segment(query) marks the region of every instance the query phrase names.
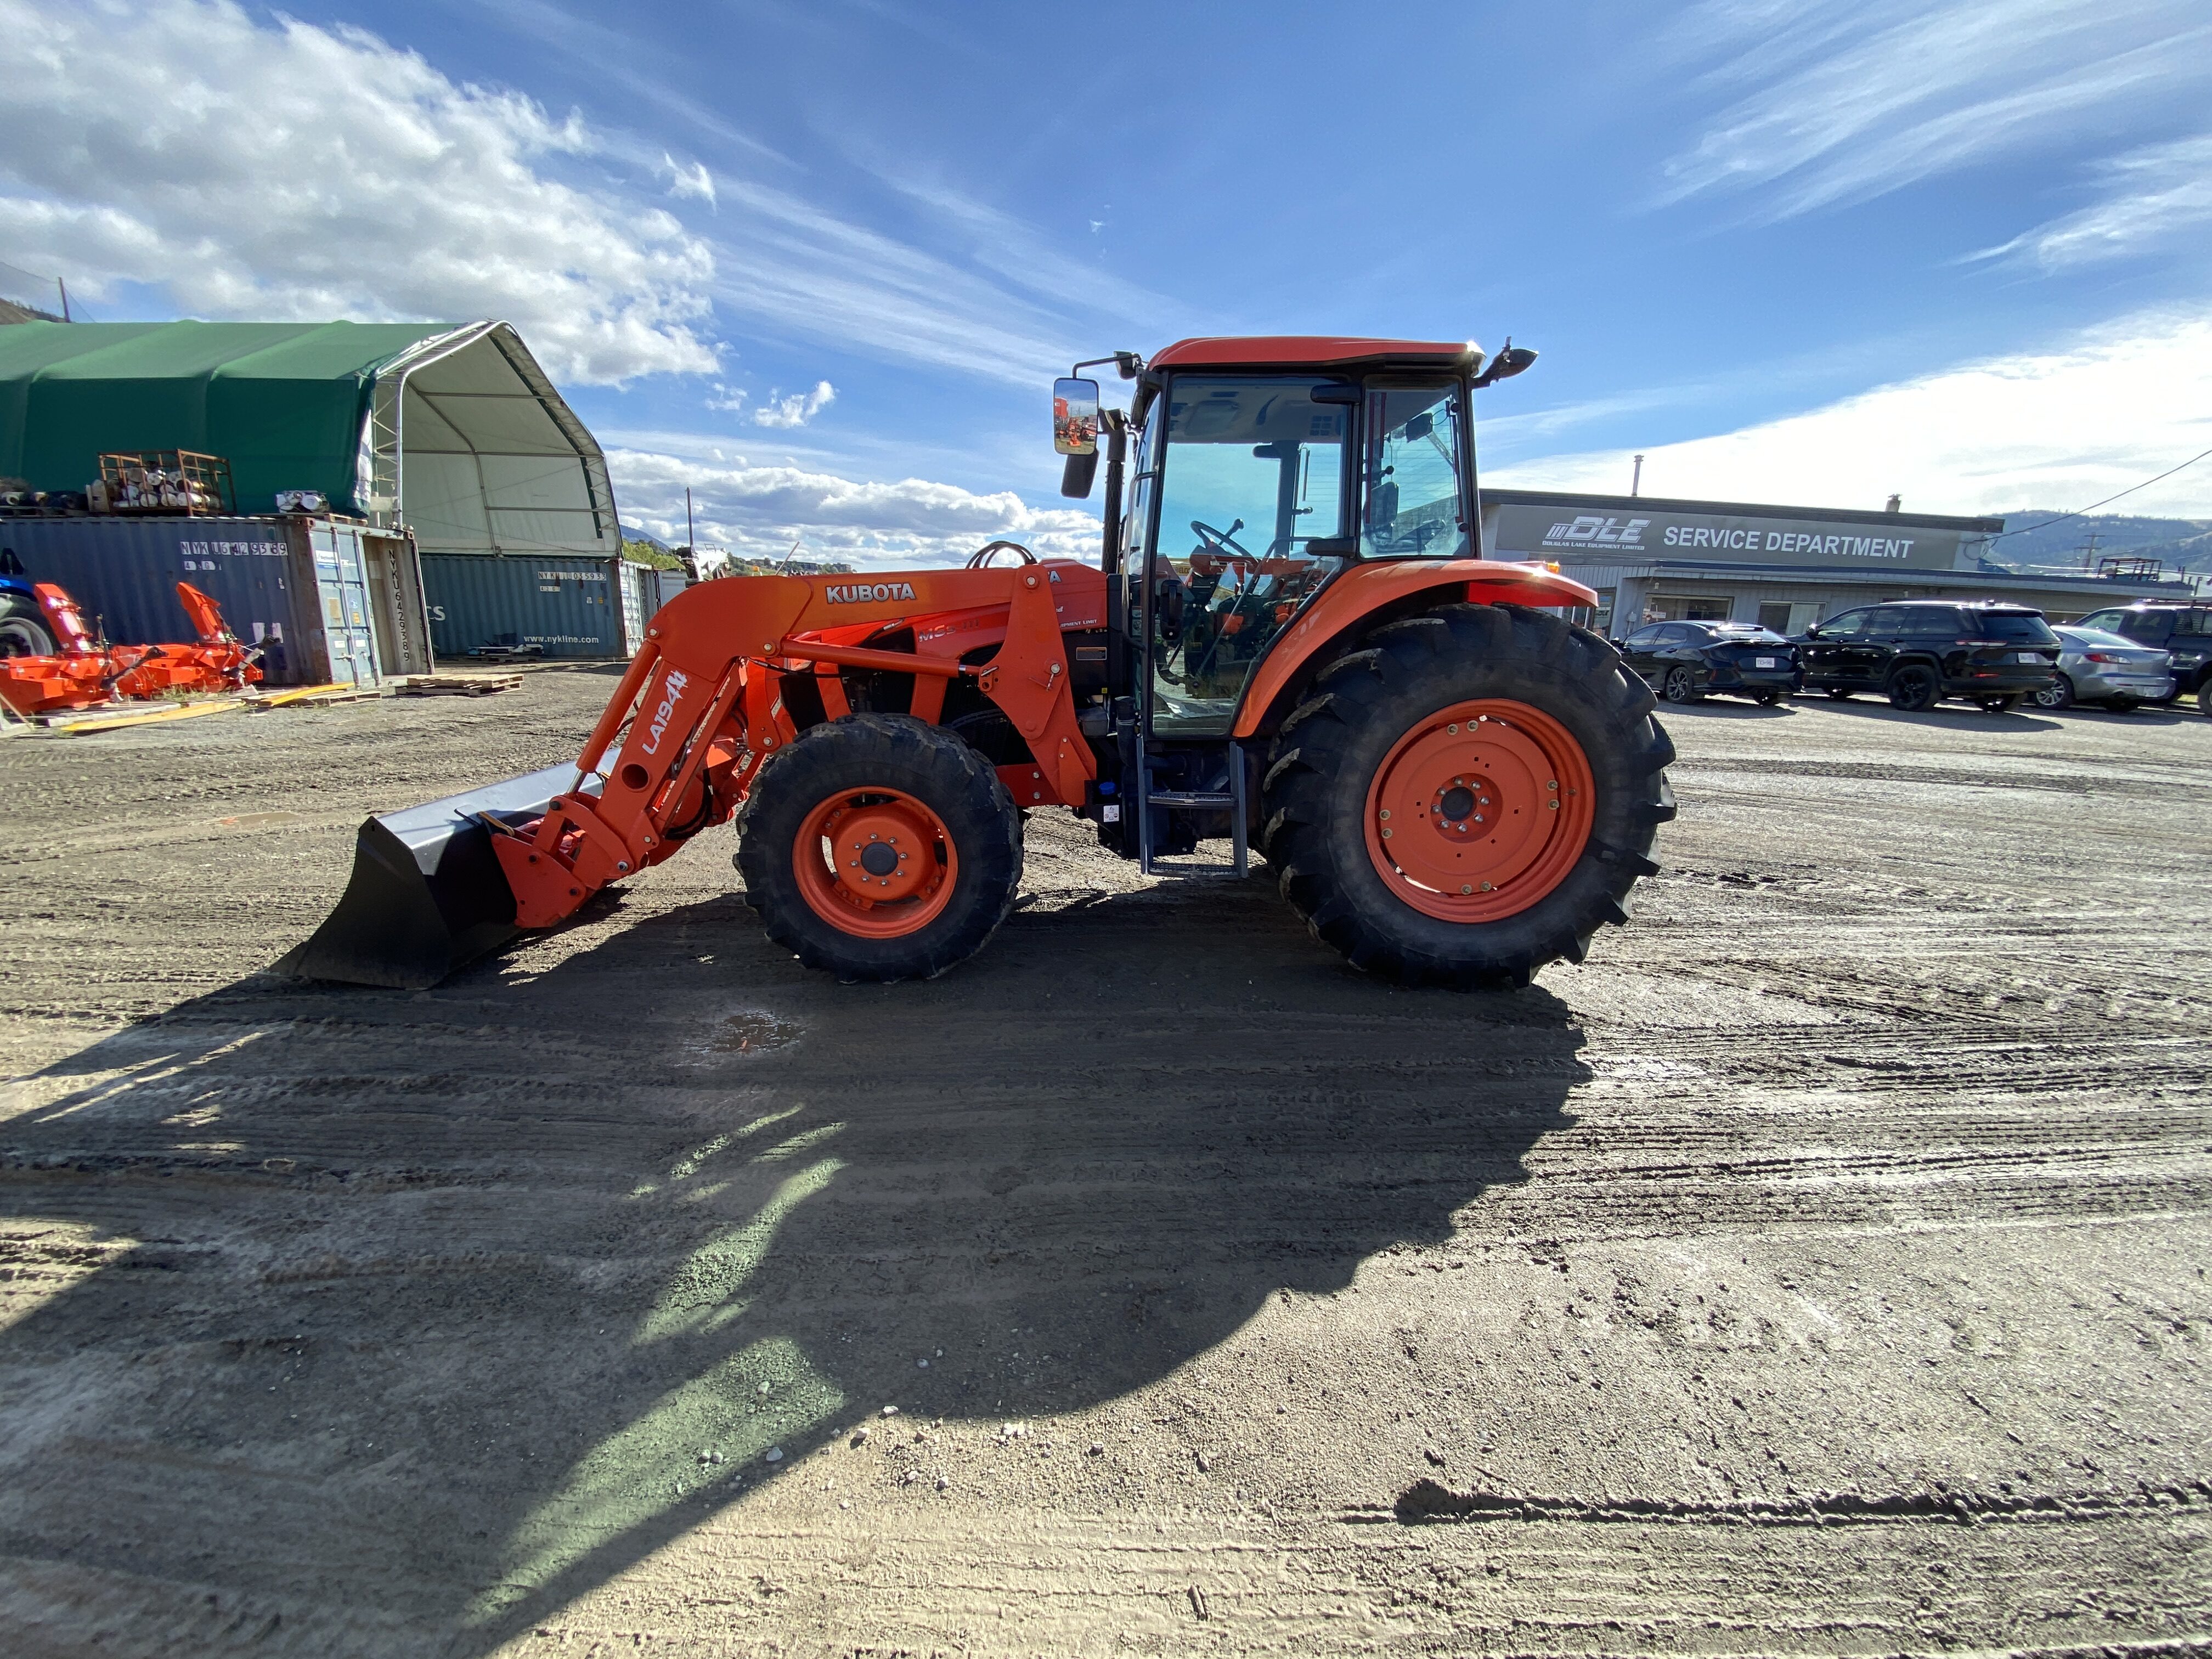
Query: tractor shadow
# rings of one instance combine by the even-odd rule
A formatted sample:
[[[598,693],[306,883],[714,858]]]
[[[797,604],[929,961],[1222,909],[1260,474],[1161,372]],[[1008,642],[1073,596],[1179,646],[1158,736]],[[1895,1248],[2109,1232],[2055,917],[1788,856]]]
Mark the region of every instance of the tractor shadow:
[[[1127,894],[1061,894],[1014,915],[979,958],[930,983],[841,987],[798,969],[734,898],[714,898],[528,947],[416,995],[245,979],[18,1082],[14,1115],[0,1120],[0,1253],[30,1292],[0,1340],[11,1432],[0,1453],[0,1524],[11,1553],[76,1589],[50,1601],[0,1586],[0,1622],[36,1611],[80,1647],[160,1626],[164,1652],[224,1651],[258,1630],[319,1651],[483,1654],[717,1515],[742,1528],[747,1493],[786,1480],[896,1483],[890,1430],[941,1418],[948,1427],[1107,1407],[1222,1346],[1273,1296],[1335,1292],[1378,1250],[1448,1239],[1459,1211],[1512,1182],[1587,1073],[1570,1012],[1542,988],[1491,997],[1398,990],[1363,979],[1310,939],[1263,884],[1194,878]],[[730,1585],[733,1624],[774,1631],[775,1606]],[[846,1449],[872,1420],[872,1452]]]

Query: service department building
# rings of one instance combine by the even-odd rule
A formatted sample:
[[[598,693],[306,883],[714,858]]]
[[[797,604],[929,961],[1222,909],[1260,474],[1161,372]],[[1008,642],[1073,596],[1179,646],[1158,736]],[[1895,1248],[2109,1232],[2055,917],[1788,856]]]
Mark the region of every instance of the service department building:
[[[1903,599],[1940,598],[1999,600],[2030,605],[2060,622],[2133,599],[2188,597],[2183,582],[2006,573],[1984,565],[2004,520],[1484,488],[1481,540],[1486,557],[1547,560],[1599,593],[1596,615],[1577,618],[1613,636],[1658,620],[1725,620],[1760,623],[1780,634],[1798,635],[1825,617],[1856,606]]]

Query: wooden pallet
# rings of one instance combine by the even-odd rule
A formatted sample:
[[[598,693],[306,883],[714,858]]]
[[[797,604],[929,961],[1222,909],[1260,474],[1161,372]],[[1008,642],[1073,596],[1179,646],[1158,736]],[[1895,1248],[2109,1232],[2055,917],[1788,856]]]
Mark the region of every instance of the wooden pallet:
[[[360,686],[349,683],[329,683],[319,685],[287,688],[255,694],[249,698],[250,705],[258,709],[302,705],[318,707],[377,699],[389,694],[386,688],[379,685]]]
[[[520,688],[523,678],[518,674],[407,676],[392,684],[397,696],[483,696]]]
[[[325,703],[357,703],[367,696],[384,696],[381,686],[356,686],[346,679],[332,679],[321,686],[282,686],[275,690],[252,691],[246,701],[253,708],[289,708],[301,702],[321,707]]]

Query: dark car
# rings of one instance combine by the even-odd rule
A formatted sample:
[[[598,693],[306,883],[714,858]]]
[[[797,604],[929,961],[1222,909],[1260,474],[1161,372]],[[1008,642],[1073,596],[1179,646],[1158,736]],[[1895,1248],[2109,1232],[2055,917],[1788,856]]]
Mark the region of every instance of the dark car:
[[[2040,611],[2024,606],[1990,602],[1899,601],[1843,612],[1811,629],[1800,639],[1805,683],[1839,699],[1860,692],[1881,692],[1899,709],[1923,710],[1947,696],[1967,699],[1989,712],[2002,712],[2054,682],[2061,645]]]
[[[1647,625],[1617,643],[1630,667],[1669,702],[1686,704],[1714,691],[1743,695],[1763,705],[1773,705],[1801,686],[1798,651],[1785,637],[1755,624],[1720,622],[1667,622]]]
[[[2167,699],[2195,696],[2201,711],[2212,714],[2212,603],[2151,602],[2099,611],[2083,618],[2078,626],[2120,635],[2136,645],[2167,651],[2174,684]]]

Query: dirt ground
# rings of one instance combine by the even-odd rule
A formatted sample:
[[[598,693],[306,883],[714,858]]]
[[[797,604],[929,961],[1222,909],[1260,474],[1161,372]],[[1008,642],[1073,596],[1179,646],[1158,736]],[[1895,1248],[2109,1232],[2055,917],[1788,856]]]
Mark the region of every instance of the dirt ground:
[[[737,897],[725,830],[575,925],[417,994],[283,983],[264,971],[336,897],[362,816],[571,757],[613,672],[548,667],[501,698],[380,702],[0,746],[7,872],[0,936],[0,1648],[9,1655],[971,1655],[2203,1651],[2212,1626],[2212,1120],[2206,1078],[2212,993],[2212,723],[2193,714],[1903,715],[1866,702],[1668,710],[1681,809],[1629,926],[1516,995],[1407,993],[1364,981],[1309,939],[1264,883],[1199,865],[1146,884],[1058,817],[1031,820],[1024,904],[982,956],[934,983],[839,988],[773,949]]]

